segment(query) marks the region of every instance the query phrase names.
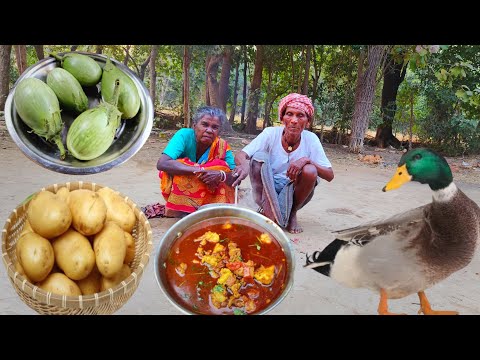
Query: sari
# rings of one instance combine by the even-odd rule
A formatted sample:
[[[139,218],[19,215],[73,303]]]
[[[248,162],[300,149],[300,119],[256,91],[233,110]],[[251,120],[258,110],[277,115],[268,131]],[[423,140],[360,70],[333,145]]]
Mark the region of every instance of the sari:
[[[234,203],[234,189],[223,182],[220,182],[218,187],[214,189],[209,187],[194,174],[190,175],[176,175],[172,176],[163,171],[159,171],[160,183],[160,190],[166,202],[165,208],[190,213],[194,212],[200,206],[213,203]],[[199,167],[200,166],[207,170],[222,170],[226,172],[231,172],[230,168],[225,160],[226,152],[231,149],[226,141],[217,137],[212,144],[206,158],[202,156],[197,164],[186,157],[176,160],[186,165]]]

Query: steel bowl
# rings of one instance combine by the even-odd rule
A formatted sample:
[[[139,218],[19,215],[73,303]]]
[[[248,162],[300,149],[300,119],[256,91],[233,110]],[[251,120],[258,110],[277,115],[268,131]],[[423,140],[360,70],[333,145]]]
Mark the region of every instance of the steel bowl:
[[[139,151],[149,136],[153,125],[154,111],[152,100],[146,87],[140,78],[126,66],[116,60],[110,59],[114,64],[133,80],[140,96],[141,104],[139,112],[134,118],[122,121],[112,144],[106,152],[97,158],[87,161],[78,160],[68,153],[64,160],[60,160],[60,153],[56,145],[35,134],[31,130],[20,118],[15,108],[14,97],[16,86],[23,78],[34,77],[45,82],[48,72],[61,65],[54,57],[48,57],[29,67],[18,79],[7,98],[5,106],[5,115],[6,125],[12,139],[26,156],[38,164],[48,169],[59,173],[81,175],[103,172],[123,163],[129,159]],[[95,107],[101,100],[100,83],[93,87],[83,87],[89,101],[89,108]],[[77,115],[62,110],[61,116],[65,124],[62,134],[62,140],[66,145],[66,135],[71,124]],[[86,55],[92,58],[103,68],[108,60],[105,55],[82,52],[74,52]],[[59,55],[69,54],[67,53],[59,53]]]
[[[216,206],[209,206],[203,207],[181,219],[172,226],[167,231],[156,246],[154,262],[155,274],[156,281],[164,294],[173,306],[177,308],[181,313],[192,315],[198,314],[177,301],[173,295],[167,280],[165,268],[170,249],[176,240],[183,235],[186,230],[205,220],[213,220],[220,217],[236,218],[245,220],[251,223],[255,224],[271,234],[278,242],[283,249],[286,258],[287,274],[284,288],[281,294],[264,309],[253,314],[258,315],[266,314],[278,305],[287,295],[293,286],[295,262],[294,257],[294,252],[289,239],[281,228],[268,218],[248,208],[226,204],[213,204]]]

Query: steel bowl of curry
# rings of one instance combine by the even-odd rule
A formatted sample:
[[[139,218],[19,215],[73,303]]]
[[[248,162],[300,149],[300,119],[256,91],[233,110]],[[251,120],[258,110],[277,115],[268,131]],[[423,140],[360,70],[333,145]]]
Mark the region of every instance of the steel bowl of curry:
[[[225,204],[218,204],[217,206],[202,208],[178,221],[163,236],[156,247],[154,263],[156,280],[159,286],[172,305],[185,314],[214,315],[236,315],[265,314],[277,306],[286,296],[293,286],[294,264],[294,253],[289,239],[279,226],[266,217],[247,208]]]

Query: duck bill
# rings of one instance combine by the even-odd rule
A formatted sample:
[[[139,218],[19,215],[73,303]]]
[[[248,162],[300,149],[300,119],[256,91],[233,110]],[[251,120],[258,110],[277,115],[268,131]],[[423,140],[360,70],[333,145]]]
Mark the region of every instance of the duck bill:
[[[406,169],[406,164],[403,165],[397,168],[397,170],[395,174],[390,181],[386,184],[382,190],[383,192],[399,188],[400,187],[404,184],[410,181],[411,181],[412,177],[408,172],[407,167]]]

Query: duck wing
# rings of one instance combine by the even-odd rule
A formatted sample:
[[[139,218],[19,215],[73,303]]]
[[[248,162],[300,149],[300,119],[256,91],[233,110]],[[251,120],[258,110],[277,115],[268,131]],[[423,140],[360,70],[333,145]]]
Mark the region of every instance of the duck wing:
[[[390,217],[365,223],[355,227],[334,231],[337,240],[342,240],[350,243],[353,245],[364,246],[380,235],[387,235],[406,227],[410,227],[424,224],[428,219],[428,215],[431,204],[428,204],[400,213],[394,215]]]
[[[390,235],[396,237],[403,229],[415,227],[422,227],[429,223],[428,216],[431,204],[427,204],[386,218],[365,223],[358,226],[337,231],[335,231],[337,238],[333,241],[321,251],[316,251],[311,255],[306,254],[306,263],[304,267],[311,268],[327,276],[330,276],[330,272],[336,256],[340,249],[350,246],[355,246],[362,247],[376,239],[381,238],[386,238]]]

